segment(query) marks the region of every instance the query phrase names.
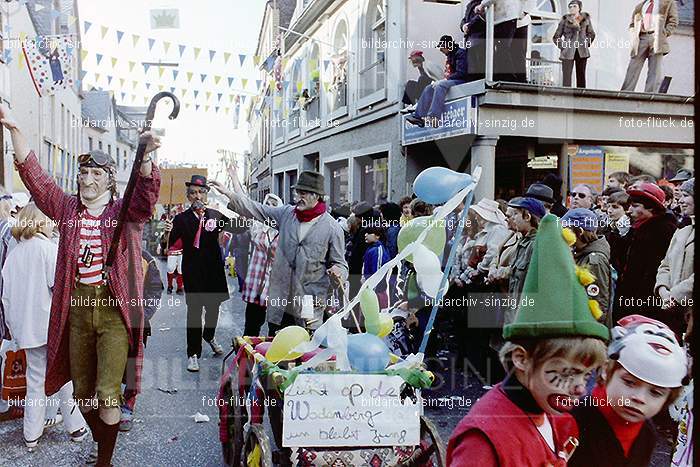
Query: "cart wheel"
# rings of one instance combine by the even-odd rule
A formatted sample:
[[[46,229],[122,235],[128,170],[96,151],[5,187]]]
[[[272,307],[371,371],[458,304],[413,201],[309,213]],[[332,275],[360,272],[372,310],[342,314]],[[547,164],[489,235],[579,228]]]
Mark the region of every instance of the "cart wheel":
[[[272,467],[272,452],[270,442],[262,424],[252,424],[248,432],[243,450],[243,461],[245,466],[250,467]]]
[[[247,420],[247,414],[240,402],[241,398],[238,389],[238,372],[234,371],[225,391],[226,402],[229,407],[228,417],[220,421],[225,424],[229,437],[229,443],[222,443],[222,447],[223,459],[225,464],[233,467],[241,467],[241,453],[243,442],[243,427]]]
[[[446,467],[446,453],[444,444],[435,425],[427,417],[421,416],[420,444],[410,458],[399,465],[402,467],[424,467],[428,466],[437,467]]]

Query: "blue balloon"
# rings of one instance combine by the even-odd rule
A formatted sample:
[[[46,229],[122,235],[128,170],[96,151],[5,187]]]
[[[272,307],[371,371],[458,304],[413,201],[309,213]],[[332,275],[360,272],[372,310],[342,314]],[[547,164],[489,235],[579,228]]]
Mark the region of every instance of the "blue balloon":
[[[443,204],[456,195],[456,194],[474,182],[470,174],[456,172],[447,168],[435,166],[422,171],[414,181],[413,188],[415,194],[424,201],[430,204]]]
[[[383,371],[389,363],[390,359],[390,354],[388,348],[382,339],[372,334],[364,333],[359,334],[353,334],[348,336],[348,343],[347,352],[349,363],[353,369],[363,373],[371,373]]]

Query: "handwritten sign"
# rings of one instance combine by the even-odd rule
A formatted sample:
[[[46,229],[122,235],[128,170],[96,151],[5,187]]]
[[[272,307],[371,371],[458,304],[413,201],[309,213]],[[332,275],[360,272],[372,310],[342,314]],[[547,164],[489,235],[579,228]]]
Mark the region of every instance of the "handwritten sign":
[[[420,417],[423,405],[418,390],[416,400],[408,398],[402,401],[400,396],[403,380],[397,376],[344,374],[300,374],[284,394],[283,447],[370,446],[401,446],[418,445],[420,436]]]

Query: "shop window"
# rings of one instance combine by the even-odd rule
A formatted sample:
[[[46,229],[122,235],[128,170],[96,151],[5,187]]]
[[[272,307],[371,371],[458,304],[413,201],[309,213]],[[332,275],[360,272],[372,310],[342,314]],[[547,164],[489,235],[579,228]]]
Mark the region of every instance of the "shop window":
[[[332,206],[338,206],[349,201],[348,192],[349,194],[349,174],[347,162],[337,163],[338,164],[329,165],[330,177],[330,202]]]
[[[361,163],[361,180],[360,178],[361,199],[374,204],[386,202],[388,195],[388,155],[383,157],[369,158]]]
[[[367,97],[385,88],[385,74],[386,66],[385,62],[386,24],[386,9],[383,0],[370,0],[367,5],[367,9],[364,19],[364,25],[363,38],[361,42],[362,63],[362,67],[360,71],[360,98]]]

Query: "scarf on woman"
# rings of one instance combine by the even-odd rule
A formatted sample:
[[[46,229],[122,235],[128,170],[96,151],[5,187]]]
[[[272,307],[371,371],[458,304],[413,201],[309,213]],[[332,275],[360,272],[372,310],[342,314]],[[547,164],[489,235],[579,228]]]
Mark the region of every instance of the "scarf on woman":
[[[99,217],[102,213],[104,209],[110,201],[112,193],[109,189],[107,191],[93,200],[86,200],[81,193],[80,198],[81,203],[85,206],[89,214],[94,217]]]
[[[316,206],[310,209],[302,211],[295,207],[294,213],[298,221],[302,223],[309,222],[326,212],[326,203],[319,201]]]

